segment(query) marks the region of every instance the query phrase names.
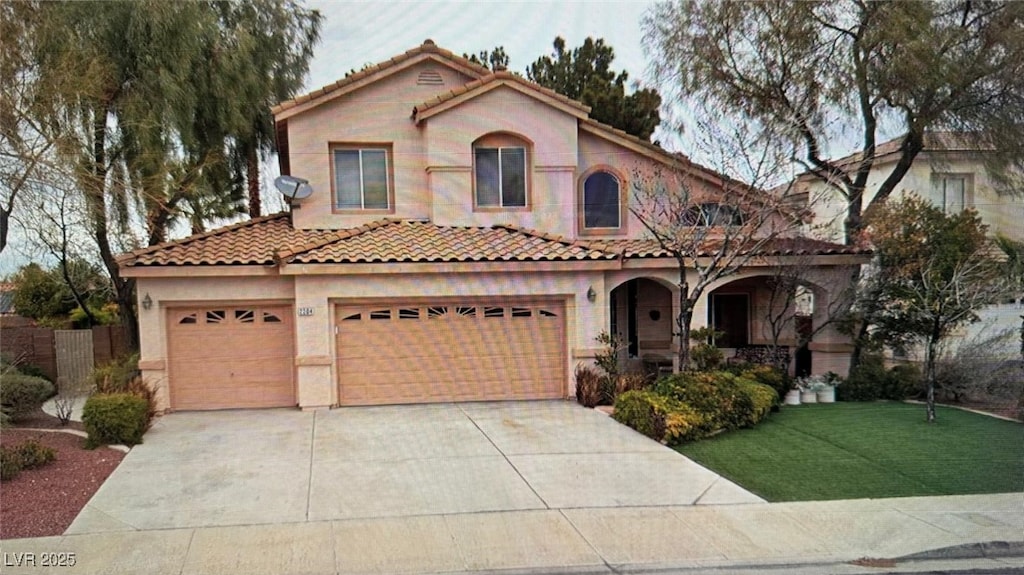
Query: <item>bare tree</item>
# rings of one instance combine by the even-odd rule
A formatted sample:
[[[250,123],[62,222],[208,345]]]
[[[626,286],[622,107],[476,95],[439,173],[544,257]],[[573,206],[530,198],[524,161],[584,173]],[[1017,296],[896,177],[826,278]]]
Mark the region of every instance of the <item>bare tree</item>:
[[[788,185],[767,193],[760,186],[780,179],[785,159],[773,153],[770,146],[742,126],[721,127],[706,123],[701,125],[700,141],[706,156],[717,159],[720,172],[745,174],[748,184],[721,174],[709,183],[694,165],[681,158],[673,169],[653,168],[636,168],[631,184],[633,194],[629,209],[663,251],[676,260],[678,267],[679,313],[676,319],[676,334],[679,338],[678,367],[684,370],[690,367],[690,334],[694,308],[710,285],[737,272],[760,256],[776,239],[795,234],[801,225],[799,214],[794,214]]]
[[[1024,68],[1024,3],[1003,0],[987,1],[957,0],[881,2],[850,0],[827,2],[752,2],[744,0],[676,0],[659,2],[644,20],[645,39],[654,56],[654,68],[666,91],[674,87],[681,97],[706,103],[717,111],[717,117],[744,123],[754,121],[775,128],[795,161],[830,185],[846,201],[846,243],[854,244],[862,227],[863,197],[877,157],[894,153],[897,162],[876,189],[872,204],[882,203],[900,183],[927,142],[926,133],[935,130],[959,131],[978,149],[985,149],[991,175],[1008,184],[1006,165],[1024,166],[1024,90],[1020,89]],[[894,149],[882,150],[877,139],[884,131],[901,135]],[[854,143],[856,153],[844,161],[829,159],[831,152],[845,148]]]

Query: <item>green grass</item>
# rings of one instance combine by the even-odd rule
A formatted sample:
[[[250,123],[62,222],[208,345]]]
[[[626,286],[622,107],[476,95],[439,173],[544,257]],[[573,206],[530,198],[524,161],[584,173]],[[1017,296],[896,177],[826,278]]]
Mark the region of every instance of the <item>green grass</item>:
[[[1024,425],[953,409],[938,407],[936,424],[926,424],[924,406],[887,402],[873,402],[786,407],[755,428],[741,430],[677,447],[678,451],[770,501],[793,501],[1010,492],[1024,491]]]

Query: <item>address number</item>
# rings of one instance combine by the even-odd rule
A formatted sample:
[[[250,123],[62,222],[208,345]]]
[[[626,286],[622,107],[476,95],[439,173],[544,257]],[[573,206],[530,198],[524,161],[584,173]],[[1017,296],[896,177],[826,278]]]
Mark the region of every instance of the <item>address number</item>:
[[[310,307],[300,307],[297,312],[300,317],[306,316],[310,316],[314,315],[314,308]]]

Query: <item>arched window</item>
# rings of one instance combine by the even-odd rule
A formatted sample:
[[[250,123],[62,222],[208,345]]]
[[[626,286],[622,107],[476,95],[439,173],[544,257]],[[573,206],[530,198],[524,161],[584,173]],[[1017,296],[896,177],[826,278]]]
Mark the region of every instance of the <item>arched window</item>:
[[[690,208],[689,208],[683,217],[683,223],[692,226],[729,226],[742,225],[744,220],[742,212],[731,206],[715,203],[704,203]]]
[[[583,224],[586,229],[604,229],[621,227],[621,208],[620,183],[617,177],[606,171],[598,171],[588,175],[583,184]]]

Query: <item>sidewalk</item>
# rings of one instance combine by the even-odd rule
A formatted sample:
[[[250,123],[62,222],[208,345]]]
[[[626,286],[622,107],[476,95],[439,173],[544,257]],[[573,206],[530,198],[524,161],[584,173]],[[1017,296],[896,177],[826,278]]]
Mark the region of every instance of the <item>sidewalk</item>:
[[[204,574],[455,573],[488,571],[557,573],[684,572],[878,573],[883,566],[903,572],[964,566],[979,568],[1024,570],[1024,493],[819,502],[663,507],[601,508],[519,511],[318,522],[99,533],[0,542],[0,570],[5,574]],[[937,549],[986,542],[1012,542],[879,563],[874,567],[847,564],[859,558],[893,559]],[[74,553],[74,567],[41,567],[44,554]]]

